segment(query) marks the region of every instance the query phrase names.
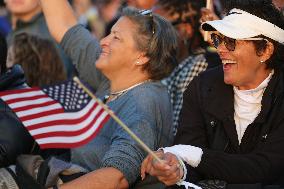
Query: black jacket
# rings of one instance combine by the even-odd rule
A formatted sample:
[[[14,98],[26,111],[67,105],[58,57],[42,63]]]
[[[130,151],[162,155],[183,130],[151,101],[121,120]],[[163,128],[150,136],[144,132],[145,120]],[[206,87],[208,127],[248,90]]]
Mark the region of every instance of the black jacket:
[[[232,85],[226,85],[223,80],[223,72],[222,67],[218,67],[202,74],[193,81],[185,92],[183,108],[181,113],[179,129],[175,140],[175,144],[188,144],[202,148],[203,152],[201,161],[197,168],[189,167],[189,176],[193,182],[204,179],[216,179],[223,180],[229,183],[247,184],[260,183],[263,185],[271,184],[284,185],[284,118],[284,84],[283,71],[275,71],[275,72],[264,93],[261,111],[253,123],[248,126],[239,146],[234,118],[234,97]]]
[[[30,153],[34,144],[34,140],[18,119],[17,117],[5,103],[0,99],[0,167],[2,167],[15,163],[16,157],[20,154]],[[23,71],[19,65],[15,65],[4,74],[0,76],[0,91],[11,89],[17,89],[24,88],[28,85],[25,84],[24,74]]]

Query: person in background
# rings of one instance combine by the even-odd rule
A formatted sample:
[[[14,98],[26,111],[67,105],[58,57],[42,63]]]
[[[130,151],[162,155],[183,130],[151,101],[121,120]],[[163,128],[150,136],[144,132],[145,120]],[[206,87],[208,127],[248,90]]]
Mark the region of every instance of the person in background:
[[[159,0],[153,9],[157,13],[163,16],[169,20],[178,32],[178,42],[179,40],[178,57],[179,65],[171,74],[171,75],[162,81],[166,85],[171,96],[171,101],[173,105],[174,111],[174,135],[177,132],[179,116],[183,101],[183,94],[192,79],[207,69],[214,67],[221,64],[221,62],[217,53],[209,51],[207,48],[208,44],[204,41],[199,29],[200,28],[201,8],[205,6],[205,1],[195,0]]]
[[[16,65],[12,66],[9,68],[8,69],[6,65],[7,59],[7,51],[8,51],[6,39],[5,39],[4,35],[0,34],[0,80],[0,91],[2,91],[14,89],[20,89],[28,87],[27,83],[26,85],[26,80],[24,76],[24,72],[20,65]]]
[[[21,65],[24,71],[27,80],[27,84],[32,87],[37,86],[52,85],[63,81],[67,79],[65,71],[63,65],[56,49],[53,43],[49,40],[35,35],[31,35],[26,33],[20,33],[14,37],[12,44],[8,51],[7,64],[7,68],[11,67],[16,64]]]
[[[39,0],[20,0],[22,1],[14,0],[6,0],[5,2],[8,10],[10,12],[11,18],[12,31],[7,35],[8,46],[10,46],[12,42],[14,37],[18,34],[23,32],[39,36],[43,38],[46,38],[50,40],[55,44],[60,56],[66,70],[67,77],[70,78],[75,74],[75,70],[70,60],[64,53],[58,44],[54,41],[49,32],[42,12]]]
[[[94,88],[96,96],[104,101],[129,128],[151,149],[156,149],[162,146],[168,146],[172,141],[172,112],[170,100],[166,88],[160,83],[161,79],[169,75],[176,65],[176,53],[177,45],[176,32],[169,22],[149,11],[140,11],[128,8],[124,10],[122,16],[112,28],[111,33],[99,42],[91,36],[89,32],[77,23],[76,18],[66,1],[48,0],[50,1],[41,0],[42,6],[51,34],[59,42],[65,51],[72,59],[78,70],[80,77]],[[81,147],[71,150],[71,161],[89,170],[89,173],[72,181],[59,186],[59,188],[131,188],[139,179],[139,172],[142,161],[146,156],[146,152],[113,120],[109,120],[94,139],[89,143]]]
[[[144,9],[151,9],[157,1],[158,0],[126,0],[127,5],[130,6],[135,7],[135,8],[143,10]]]
[[[0,53],[1,51],[0,56],[0,73],[5,73],[6,69],[6,65],[7,53],[7,44],[4,36],[1,32],[0,34],[0,49],[1,49]]]
[[[121,0],[96,0],[96,5],[98,8],[98,10],[102,18],[106,24],[112,21],[116,16],[120,9],[122,3]]]
[[[256,1],[252,0],[233,0],[227,2],[226,10],[230,10],[222,20],[210,21],[206,22],[201,26],[204,30],[212,32],[211,37],[224,66],[206,71],[192,81],[184,94],[184,101],[180,119],[180,126],[174,142],[175,146],[165,148],[156,154],[163,158],[164,163],[153,161],[150,155],[144,160],[141,171],[143,178],[147,172],[155,176],[168,185],[180,184],[184,180],[197,183],[203,188],[274,188],[284,187],[284,154],[283,150],[284,140],[284,72],[283,68],[284,58],[284,19],[282,14],[273,4],[271,0]],[[185,161],[186,167],[182,166]]]
[[[11,27],[8,17],[8,12],[5,6],[4,0],[0,0],[0,31],[1,35],[5,36],[5,38],[10,31],[11,31]]]
[[[276,7],[280,9],[283,15],[284,15],[284,0],[273,0],[273,4],[274,3]]]
[[[86,27],[96,38],[100,39],[103,37],[104,37],[105,24],[99,12],[98,8],[95,3],[94,4],[92,0],[73,0],[71,5],[72,5],[73,8],[77,17],[78,17],[78,22]]]
[[[5,102],[0,99],[0,168],[14,164],[18,155],[27,153],[31,153],[34,145],[34,140],[25,128],[21,122],[13,112],[6,104]],[[19,65],[15,65],[11,68],[7,69],[6,66],[7,51],[7,47],[6,40],[4,36],[0,34],[0,81],[0,92],[4,92],[6,90],[27,88],[27,84],[25,82],[24,73]]]

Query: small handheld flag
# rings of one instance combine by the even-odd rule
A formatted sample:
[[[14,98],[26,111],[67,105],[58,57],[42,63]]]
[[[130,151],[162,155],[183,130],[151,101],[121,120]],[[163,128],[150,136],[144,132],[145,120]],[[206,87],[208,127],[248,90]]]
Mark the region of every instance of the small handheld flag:
[[[91,98],[75,81],[69,81],[64,83],[52,86],[48,86],[43,88],[31,88],[1,92],[0,94],[0,98],[7,103],[9,107],[13,110],[42,149],[49,148],[74,148],[87,143],[96,136],[103,125],[110,117],[108,113],[100,106],[96,100]]]

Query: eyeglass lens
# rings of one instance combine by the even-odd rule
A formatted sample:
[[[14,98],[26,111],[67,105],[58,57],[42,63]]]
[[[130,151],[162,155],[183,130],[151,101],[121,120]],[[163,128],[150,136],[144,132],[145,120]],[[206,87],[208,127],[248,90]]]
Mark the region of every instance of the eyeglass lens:
[[[212,33],[211,36],[212,41],[215,48],[218,48],[221,43],[224,42],[225,47],[230,51],[234,51],[235,49],[236,44],[236,40],[231,38],[229,38],[225,36],[223,36],[223,37],[214,33]]]

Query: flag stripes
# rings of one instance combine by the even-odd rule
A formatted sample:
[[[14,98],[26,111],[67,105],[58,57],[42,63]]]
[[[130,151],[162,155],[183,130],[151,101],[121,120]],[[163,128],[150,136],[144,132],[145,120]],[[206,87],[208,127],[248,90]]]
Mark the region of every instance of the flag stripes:
[[[38,88],[33,88],[1,92],[0,96],[16,114],[30,133],[41,147],[42,148],[73,148],[85,144],[98,134],[104,123],[109,119],[109,115],[95,100],[88,97],[88,101],[84,101],[82,89],[78,87],[73,81],[66,85],[58,85],[54,87],[50,86],[46,88],[47,92]],[[50,95],[54,95],[57,97],[62,97],[65,99],[56,100]],[[77,100],[73,103],[74,105],[65,106],[68,102],[72,101]],[[73,93],[68,92],[72,89]],[[69,97],[67,94],[74,95]],[[64,102],[63,104],[59,102]]]

